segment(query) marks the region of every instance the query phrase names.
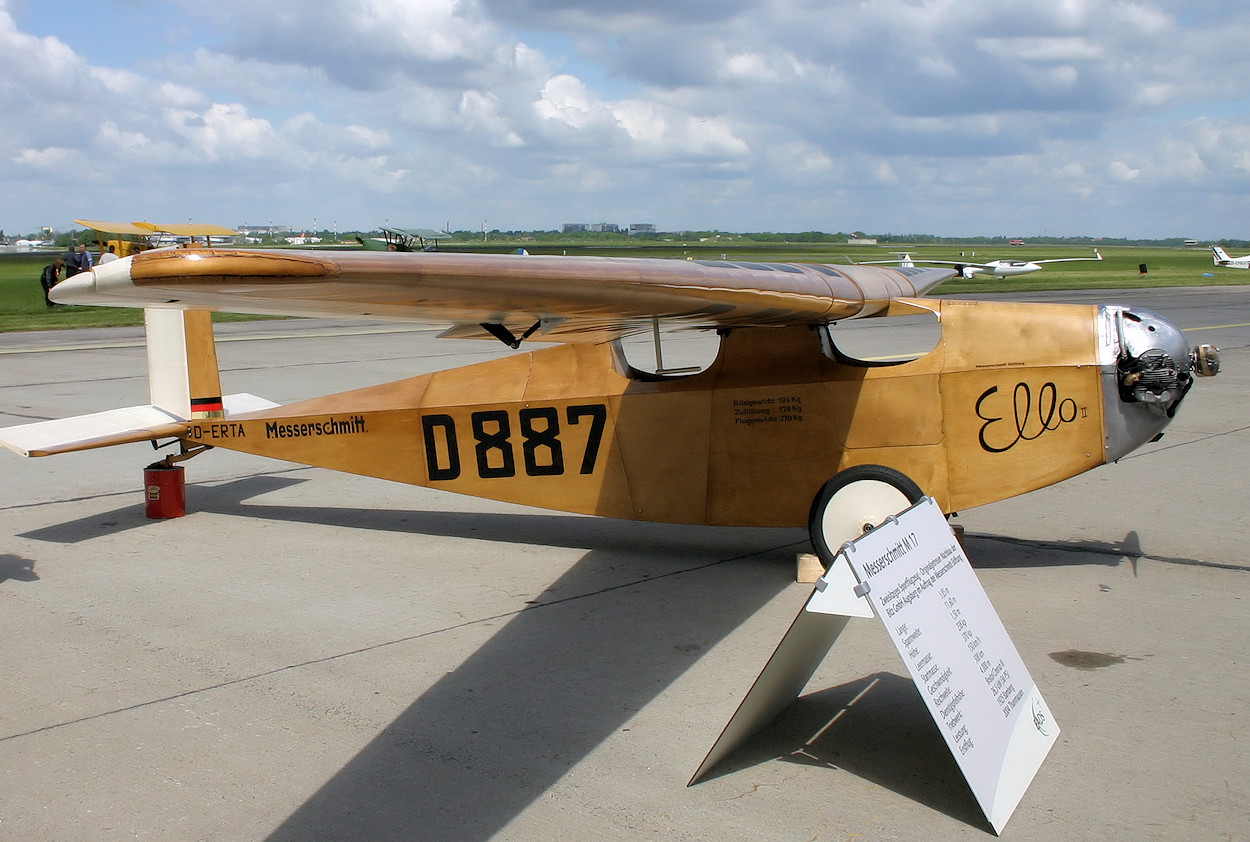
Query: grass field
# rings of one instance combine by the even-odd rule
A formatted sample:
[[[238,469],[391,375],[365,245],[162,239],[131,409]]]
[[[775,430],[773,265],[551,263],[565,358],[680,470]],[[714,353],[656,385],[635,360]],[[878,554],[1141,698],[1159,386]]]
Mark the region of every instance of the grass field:
[[[846,263],[849,257],[856,261],[889,259],[894,251],[907,251],[915,258],[985,262],[994,259],[1035,259],[1091,255],[1088,249],[1056,246],[902,246],[850,247],[827,244],[756,243],[729,239],[711,242],[640,242],[637,246],[524,243],[454,244],[446,250],[507,253],[523,246],[533,254],[561,254],[795,262]],[[1233,285],[1250,283],[1250,271],[1214,267],[1209,248],[1110,247],[1101,249],[1104,261],[1050,264],[1034,274],[1001,280],[983,277],[950,280],[935,291],[937,295],[963,292],[992,293],[1010,290],[1099,289],[1209,285]],[[142,323],[142,311],[128,309],[72,306],[46,309],[39,283],[41,268],[51,262],[55,254],[0,254],[0,332],[133,325]],[[250,318],[219,314],[220,319]]]
[[[52,262],[57,254],[0,254],[0,332],[139,325],[143,323],[143,310],[127,308],[76,306],[59,306],[49,309],[45,304],[40,279],[42,268]],[[214,314],[214,321],[232,321],[270,317],[242,316],[231,314]]]

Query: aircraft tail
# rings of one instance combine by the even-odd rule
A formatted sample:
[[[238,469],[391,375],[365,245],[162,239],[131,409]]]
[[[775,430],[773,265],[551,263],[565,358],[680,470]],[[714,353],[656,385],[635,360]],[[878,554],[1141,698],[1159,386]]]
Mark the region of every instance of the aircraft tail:
[[[1215,265],[1226,265],[1231,259],[1227,253],[1219,246],[1212,246],[1214,257],[1213,261]]]
[[[183,419],[219,418],[224,416],[218,364],[210,312],[201,310],[187,310],[146,309],[145,316],[150,396],[152,405]]]
[[[41,456],[162,438],[175,438],[185,433],[190,422],[271,408],[279,404],[246,394],[222,396],[211,314],[207,311],[145,310],[145,323],[151,404],[16,426],[0,429],[0,443],[25,456]]]

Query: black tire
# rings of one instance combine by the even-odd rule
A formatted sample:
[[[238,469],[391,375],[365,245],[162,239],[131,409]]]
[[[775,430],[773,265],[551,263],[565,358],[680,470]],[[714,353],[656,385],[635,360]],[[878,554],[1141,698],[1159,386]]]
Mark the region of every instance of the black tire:
[[[920,501],[924,496],[922,489],[906,475],[892,468],[874,464],[850,467],[826,482],[815,497],[809,515],[809,533],[815,552],[827,570],[843,544],[860,536],[869,528],[877,526],[888,517]]]

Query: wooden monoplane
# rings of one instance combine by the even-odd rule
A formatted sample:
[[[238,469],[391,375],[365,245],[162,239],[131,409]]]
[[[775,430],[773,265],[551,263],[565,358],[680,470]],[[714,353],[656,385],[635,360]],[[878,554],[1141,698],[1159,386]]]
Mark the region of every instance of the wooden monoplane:
[[[1120,457],[1161,434],[1198,376],[1219,370],[1216,348],[1189,349],[1179,328],[1151,312],[1134,308],[923,299],[919,296],[953,274],[953,269],[447,253],[253,251],[192,248],[147,251],[74,276],[52,290],[56,302],[146,307],[151,405],[0,429],[0,441],[24,455],[37,456],[131,442],[169,440],[180,448],[165,464],[217,447],[549,509],[639,520],[718,525],[807,526],[843,616],[829,618],[803,610],[693,778],[692,784],[798,694],[851,615],[863,615],[849,566],[836,550],[928,494],[948,513],[1037,489]],[[215,310],[447,323],[444,335],[498,340],[515,349],[529,342],[558,343],[535,351],[281,406],[249,395],[222,396],[210,315]],[[632,365],[622,339],[650,330],[660,344],[660,323],[710,331],[720,338],[714,362],[694,372],[664,368],[658,344],[652,372]],[[931,350],[898,358],[854,358],[841,338],[842,323],[906,323],[925,314],[941,331]]]
[[[927,494],[948,513],[1022,494],[1117,459],[1162,434],[1195,379],[1218,370],[1218,351],[1206,345],[1190,350],[1180,329],[1156,314],[1135,308],[924,299],[922,294],[953,274],[950,269],[716,261],[438,253],[318,252],[182,248],[143,252],[73,277],[54,288],[56,302],[147,308],[151,405],[0,429],[0,442],[26,456],[39,456],[138,441],[177,440],[182,459],[210,446],[542,508],[636,520],[709,525],[808,526],[816,549],[827,563],[842,543]],[[443,335],[501,340],[515,349],[528,342],[557,343],[532,352],[281,406],[249,395],[222,396],[209,313],[215,311],[428,322],[451,325]],[[652,329],[661,322],[720,335],[716,360],[698,373],[643,372],[621,352],[621,337]],[[834,325],[856,319],[892,320],[924,313],[941,329],[935,348],[905,361],[855,359],[843,350]]]

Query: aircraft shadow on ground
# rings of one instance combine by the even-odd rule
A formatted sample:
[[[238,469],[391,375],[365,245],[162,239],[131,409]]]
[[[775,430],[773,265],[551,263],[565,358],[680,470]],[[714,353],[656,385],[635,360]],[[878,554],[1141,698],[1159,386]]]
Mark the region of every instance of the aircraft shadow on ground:
[[[588,549],[599,548],[625,552],[659,546],[669,553],[706,548],[709,535],[741,531],[728,528],[634,522],[556,513],[521,511],[510,513],[283,505],[248,503],[255,498],[303,483],[305,479],[260,475],[213,485],[189,485],[187,513],[206,512],[289,523],[305,523],[339,528],[474,539],[531,545]],[[145,514],[141,499],[122,507],[23,533],[17,537],[66,544],[71,544],[154,524]],[[755,529],[775,535],[776,545],[794,545],[794,552],[805,551],[806,531],[797,529]]]
[[[1135,530],[1127,533],[1124,539],[1118,542],[1102,542],[1083,539],[1061,540],[1035,540],[993,535],[967,535],[968,553],[972,567],[981,569],[1089,565],[1117,566],[1127,561],[1136,577],[1138,570],[1138,562],[1143,559],[1164,563],[1241,571],[1247,569],[1244,564],[1154,554],[1142,548],[1138,534]]]
[[[345,839],[442,839],[475,840],[492,838],[609,737],[628,748],[628,722],[689,669],[698,658],[791,583],[770,552],[602,593],[604,568],[625,565],[660,571],[673,562],[648,559],[645,551],[591,550],[535,601],[554,603],[516,614],[457,668],[438,680],[273,832],[270,840]],[[665,722],[663,728],[684,728],[681,722]],[[589,595],[568,601],[568,594]]]
[[[258,504],[247,501],[300,484],[308,479],[263,474],[216,484],[196,484],[188,487],[188,513],[200,511],[296,523],[306,523],[349,528],[522,543],[533,545],[627,549],[639,543],[674,542],[698,546],[704,533],[723,527],[698,527],[662,524],[640,524],[564,514],[514,514]],[[1115,567],[1128,560],[1136,573],[1136,562],[1143,557],[1185,564],[1203,564],[1200,560],[1153,556],[1143,550],[1137,531],[1129,531],[1122,541],[1066,540],[1031,540],[991,534],[967,533],[965,544],[972,566],[983,569],[1051,566],[1097,565]],[[149,525],[141,499],[113,510],[21,533],[18,537],[70,544]],[[779,541],[792,540],[798,552],[809,551],[804,530],[778,530]]]
[[[0,583],[10,580],[25,582],[39,581],[39,577],[34,569],[35,561],[13,554],[0,554]]]
[[[511,618],[457,667],[433,684],[273,833],[272,839],[490,839],[606,739],[613,736],[711,648],[793,582],[793,543],[804,537],[798,530],[765,530],[774,540],[753,542],[770,548],[750,556],[742,542],[725,538],[742,530],[650,524],[557,514],[487,513],[276,505],[245,501],[304,481],[285,477],[262,476],[188,488],[189,510],[296,523],[582,549],[584,556],[531,602],[538,603]],[[148,524],[140,500],[120,508],[26,533],[39,540],[74,543]],[[622,588],[612,570],[626,566],[637,580]]]
[[[791,552],[806,549],[801,530],[774,530],[777,550],[601,593],[604,559],[657,573],[673,572],[672,556],[717,560],[709,545],[724,546],[726,529],[637,523],[558,514],[458,512],[278,505],[247,501],[303,483],[304,479],[263,475],[215,484],[195,485],[192,510],[295,523],[582,549],[588,553],[534,601],[540,604],[515,616],[459,666],[434,684],[273,832],[271,840],[452,838],[464,840],[490,839],[682,675],[699,658],[792,582]],[[712,771],[716,777],[773,759],[842,769],[974,826],[984,826],[984,818],[910,679],[880,673],[802,697]],[[1052,564],[1117,564],[1142,555],[1133,532],[1122,542],[1030,542],[989,535],[968,535],[969,553],[978,567],[1022,567]],[[148,524],[139,502],[115,510],[32,531],[23,536],[69,544]],[[24,559],[0,556],[0,578],[6,559],[21,578]]]
[[[1125,562],[1129,563],[1136,575],[1138,561],[1143,558],[1186,564],[1205,564],[1199,560],[1153,555],[1143,549],[1137,532],[1131,529],[1122,540],[1111,542],[1082,539],[1033,540],[997,535],[967,533],[965,541],[966,552],[973,567],[983,569],[1076,566],[1101,566],[1116,567]]]
[[[136,490],[128,503],[112,510],[21,533],[18,537],[63,544],[72,544],[107,535],[115,534],[152,524],[153,520],[146,517],[144,504],[140,490]],[[188,486],[188,513],[199,510],[224,511],[240,509],[247,499],[284,489],[308,481],[304,479],[267,475],[260,475],[211,486]]]
[[[772,760],[843,770],[968,824],[991,829],[912,680],[892,673],[881,672],[802,696],[710,771],[708,779],[730,774]]]

